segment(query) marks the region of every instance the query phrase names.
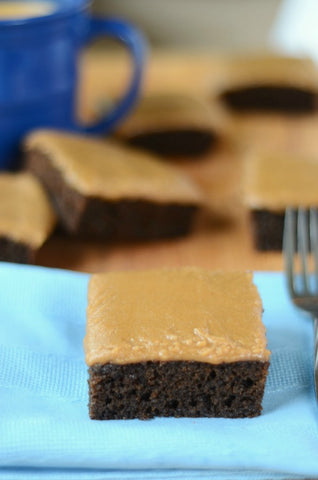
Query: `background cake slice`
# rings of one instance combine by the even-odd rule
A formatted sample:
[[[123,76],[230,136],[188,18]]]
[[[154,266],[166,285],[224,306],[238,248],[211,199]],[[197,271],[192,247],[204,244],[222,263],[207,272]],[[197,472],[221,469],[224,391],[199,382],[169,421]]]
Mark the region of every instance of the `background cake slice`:
[[[19,263],[33,263],[36,252],[46,240],[54,228],[56,221],[56,217],[43,188],[36,178],[28,173],[0,173],[0,261],[7,261]]]
[[[266,111],[292,113],[307,113],[317,111],[318,77],[318,72],[311,59],[266,54],[257,56],[239,56],[228,60],[224,70],[223,78],[219,85],[219,97],[232,111]]]
[[[163,156],[189,158],[201,156],[214,147],[220,139],[222,128],[222,117],[220,112],[212,114],[212,109],[206,100],[190,95],[170,94],[154,94],[145,96],[141,99],[133,112],[124,122],[118,130],[118,137],[133,146],[144,149]]]
[[[43,130],[32,133],[26,140],[26,165],[41,181],[49,193],[61,221],[68,232],[75,234],[113,240],[155,239],[186,234],[190,230],[195,214],[201,203],[201,193],[190,179],[173,167],[162,162],[152,155],[125,147],[115,142],[98,140],[83,136]]]
[[[258,152],[249,155],[244,166],[244,203],[251,213],[254,242],[257,249],[262,250],[280,250],[282,246],[284,215],[286,207],[303,207],[307,209],[311,207],[318,207],[318,192],[317,188],[318,168],[318,159],[313,157],[305,157],[283,153],[262,153]]]
[[[192,417],[242,417],[259,415],[269,362],[269,352],[266,347],[265,329],[261,321],[262,303],[256,287],[252,281],[252,274],[241,272],[228,273],[212,272],[194,268],[181,268],[132,272],[121,272],[92,275],[89,285],[86,336],[84,342],[86,362],[89,367],[89,412],[92,419],[121,419],[134,418],[147,419],[155,416]]]

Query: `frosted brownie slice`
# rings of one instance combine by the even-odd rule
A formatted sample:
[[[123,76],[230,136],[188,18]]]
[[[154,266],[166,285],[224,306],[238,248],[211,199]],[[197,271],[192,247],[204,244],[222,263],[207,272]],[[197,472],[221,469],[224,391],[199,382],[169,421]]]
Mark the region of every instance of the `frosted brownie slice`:
[[[69,233],[113,240],[155,239],[165,237],[172,237],[185,234],[190,230],[195,214],[201,202],[200,192],[190,179],[173,167],[165,164],[152,155],[125,147],[112,141],[104,141],[77,135],[44,130],[34,132],[25,141],[27,155],[26,162],[27,166],[41,181],[51,197],[63,225]]]
[[[221,135],[222,126],[221,121],[221,115],[217,116],[212,114],[212,110],[208,103],[202,99],[192,96],[172,94],[154,94],[143,97],[139,102],[133,113],[127,118],[118,131],[119,137],[131,145],[136,147],[145,149],[160,155],[174,157],[199,157],[216,145]]]
[[[86,362],[89,367],[89,414],[92,419],[125,419],[134,418],[147,419],[156,416],[191,417],[252,417],[260,414],[264,388],[269,362],[269,352],[266,348],[265,329],[261,321],[262,303],[250,273],[224,273],[207,271],[195,268],[181,268],[132,272],[109,273],[93,275],[90,280],[88,294],[87,327],[84,343]]]
[[[36,252],[46,240],[54,228],[56,221],[56,217],[43,188],[35,177],[28,173],[0,173],[0,260],[21,263],[33,263]]]
[[[314,158],[291,155],[284,153],[254,153],[247,158],[244,169],[244,202],[251,213],[254,242],[257,249],[262,250],[280,250],[282,245],[284,218],[284,212],[287,207],[318,207],[318,192],[317,188],[318,168],[318,159]]]
[[[317,108],[318,73],[314,63],[308,58],[301,58],[271,55],[267,55],[240,57],[229,59],[223,75],[223,79],[219,86],[219,95],[222,101],[231,109],[235,111],[272,111],[290,113],[314,112]]]

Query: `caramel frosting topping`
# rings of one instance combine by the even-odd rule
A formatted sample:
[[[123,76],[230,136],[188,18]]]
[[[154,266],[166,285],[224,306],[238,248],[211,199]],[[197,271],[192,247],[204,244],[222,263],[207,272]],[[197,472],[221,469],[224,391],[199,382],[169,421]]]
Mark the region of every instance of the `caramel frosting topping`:
[[[85,195],[113,200],[129,198],[136,199],[148,199],[164,203],[171,202],[177,202],[189,204],[196,204],[201,203],[201,194],[199,190],[185,174],[161,161],[151,154],[146,153],[123,146],[112,141],[103,141],[73,134],[67,134],[55,131],[42,130],[32,133],[26,140],[26,148],[36,150],[48,156],[50,161],[61,173],[65,181],[73,188]]]
[[[318,171],[318,158],[302,157],[275,153],[277,154],[265,154],[251,155],[246,161],[244,169],[244,202],[249,208],[258,209],[266,208],[276,211],[284,211],[286,207],[303,207],[318,206],[318,191],[317,187]]]
[[[37,180],[30,173],[20,173],[16,174],[6,173],[0,173],[0,235],[9,237],[18,242],[26,243],[33,247],[38,248],[42,245],[55,226],[56,218],[52,208],[42,187]]]
[[[302,58],[271,55],[266,55],[239,57],[229,59],[224,68],[223,76],[222,87],[229,90],[233,88],[240,88],[258,85],[286,86],[310,89],[317,91],[318,87],[318,72],[312,60],[308,58]]]
[[[206,271],[196,268],[153,270],[138,272],[120,272],[91,275],[88,293],[87,328],[84,343],[86,362],[89,366],[108,363],[124,364],[147,361],[171,361],[176,360],[197,361],[215,364],[244,360],[252,360],[267,361],[270,353],[266,348],[265,328],[261,321],[262,303],[256,287],[252,281],[252,274],[243,272],[226,273]]]
[[[207,101],[194,96],[179,95],[173,94],[154,94],[145,96],[140,100],[137,106],[130,116],[125,120],[119,130],[119,134],[125,135],[141,133],[149,131],[189,128],[190,129],[219,130],[221,126],[222,111],[218,112],[218,116],[212,114],[212,110]]]

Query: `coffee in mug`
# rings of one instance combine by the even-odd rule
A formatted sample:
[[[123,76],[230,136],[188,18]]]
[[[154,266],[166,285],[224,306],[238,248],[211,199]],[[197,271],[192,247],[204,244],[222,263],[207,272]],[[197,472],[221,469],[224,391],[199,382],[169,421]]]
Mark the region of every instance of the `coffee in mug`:
[[[54,2],[48,1],[9,1],[0,1],[0,20],[24,19],[27,18],[42,16],[50,14],[56,9]]]

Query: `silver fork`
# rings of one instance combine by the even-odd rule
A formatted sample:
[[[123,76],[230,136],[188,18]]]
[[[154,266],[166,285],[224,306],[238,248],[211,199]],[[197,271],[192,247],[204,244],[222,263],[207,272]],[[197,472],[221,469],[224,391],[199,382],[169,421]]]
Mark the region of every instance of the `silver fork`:
[[[306,210],[302,208],[297,209],[287,208],[285,213],[285,217],[283,241],[283,249],[288,290],[291,298],[296,306],[310,313],[313,317],[314,329],[314,380],[316,396],[318,401],[318,210],[313,208]],[[298,268],[296,268],[296,262],[298,259]]]

